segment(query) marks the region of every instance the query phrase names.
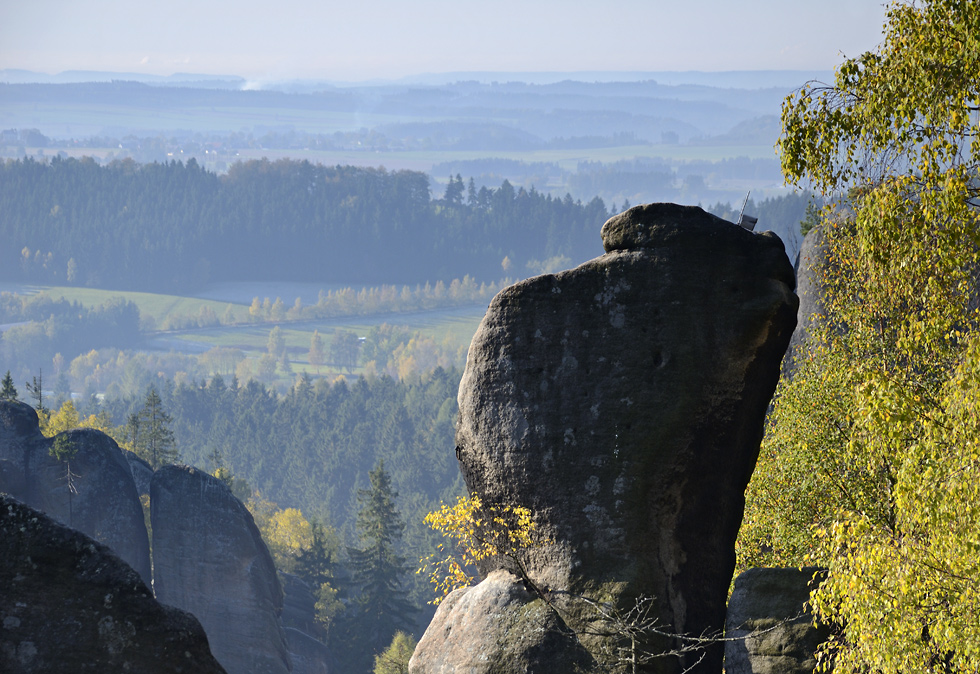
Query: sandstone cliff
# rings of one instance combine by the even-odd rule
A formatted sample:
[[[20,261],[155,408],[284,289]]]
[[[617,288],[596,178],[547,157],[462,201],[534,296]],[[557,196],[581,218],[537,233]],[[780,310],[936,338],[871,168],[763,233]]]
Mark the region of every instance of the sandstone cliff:
[[[138,572],[145,582],[150,583],[150,564],[149,543],[141,507],[129,464],[115,442],[103,433],[86,429],[76,430],[61,434],[76,452],[70,463],[76,493],[71,492],[66,480],[68,465],[49,454],[56,438],[45,438],[39,430],[37,414],[30,406],[19,402],[0,401],[0,462],[4,463],[0,476],[0,489],[29,505],[107,545]]]
[[[560,611],[553,616],[541,607],[516,612],[521,621],[505,628],[509,634],[542,635],[571,628],[596,660],[608,659],[611,640],[589,635],[607,628],[581,596],[610,604],[614,611],[629,612],[637,599],[651,598],[658,629],[683,636],[722,633],[726,595],[734,565],[734,542],[742,516],[744,489],[752,473],[762,435],[764,418],[796,320],[795,276],[779,238],[769,233],[753,234],[696,208],[652,203],[610,218],[601,231],[606,254],[573,270],[529,279],[504,290],[494,299],[472,342],[459,392],[460,417],[456,439],[467,486],[486,502],[528,506],[550,544],[532,551],[525,560],[531,580]],[[412,673],[445,672],[451,660],[437,644],[467,641],[464,651],[489,657],[470,658],[461,672],[566,672],[541,660],[520,671],[489,656],[504,635],[492,617],[475,631],[466,612],[466,596],[483,592],[478,586],[439,611],[412,660]],[[718,645],[686,657],[653,659],[644,671],[721,671],[722,648]],[[647,633],[641,646],[646,653],[685,645]],[[484,568],[485,574],[507,566],[499,561]],[[494,596],[520,596],[517,588]]]
[[[154,560],[154,589],[159,600],[193,613],[205,627],[214,655],[230,674],[285,674],[291,667],[285,636],[279,620],[283,605],[283,594],[271,556],[256,527],[250,513],[222,482],[200,470],[185,466],[167,466],[155,471],[150,486]]]
[[[830,251],[826,235],[822,226],[817,226],[809,231],[803,241],[796,265],[797,283],[797,292],[800,298],[799,315],[799,323],[792,337],[784,368],[785,372],[791,376],[793,368],[792,359],[800,355],[811,332],[820,322],[825,320],[825,296],[827,283],[824,277],[829,271],[828,255]]]

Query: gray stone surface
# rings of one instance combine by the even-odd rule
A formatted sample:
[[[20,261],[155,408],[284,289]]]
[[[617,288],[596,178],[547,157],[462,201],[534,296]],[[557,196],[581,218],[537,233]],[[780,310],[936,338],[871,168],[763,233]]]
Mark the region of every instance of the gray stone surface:
[[[289,627],[285,627],[284,632],[292,664],[291,674],[328,674],[332,669],[331,665],[332,659],[328,647],[305,632]]]
[[[56,438],[45,438],[39,430],[36,412],[28,405],[18,402],[0,401],[0,488],[27,504],[107,545],[135,569],[148,584],[151,578],[149,543],[140,502],[128,463],[114,441],[99,431],[88,429],[75,430],[62,434],[78,450],[69,463],[77,493],[70,493],[66,479],[68,464],[57,460],[48,453]]]
[[[591,671],[596,664],[555,611],[526,590],[519,578],[506,571],[498,570],[474,587],[456,590],[445,598],[415,650],[409,666],[409,674],[515,674],[529,672],[562,672]]]
[[[153,474],[153,469],[148,462],[141,458],[135,453],[128,450],[122,450],[129,466],[136,486],[137,491],[140,496],[144,495],[148,496],[150,492],[150,484]]]
[[[157,602],[136,572],[105,546],[4,494],[0,496],[0,671],[10,674],[77,674],[81,672],[139,672],[143,674],[220,674],[224,671],[210,653],[204,630],[192,615]]]
[[[805,609],[814,582],[818,582],[823,572],[816,568],[754,568],[744,572],[736,578],[726,620],[726,636],[739,640],[725,643],[725,674],[810,674],[816,666],[815,654],[819,645],[828,635],[826,628],[815,628],[812,617]]]
[[[676,633],[722,632],[726,595],[734,565],[734,542],[742,518],[745,488],[755,464],[767,409],[796,319],[795,277],[780,240],[770,233],[754,234],[693,207],[654,203],[632,209],[607,221],[602,233],[606,254],[569,271],[527,279],[495,296],[471,344],[459,392],[460,417],[456,439],[466,485],[488,502],[525,505],[533,511],[543,534],[554,542],[530,553],[526,565],[537,586],[614,600],[626,611],[638,596],[654,597],[660,626]],[[589,619],[581,601],[567,605],[569,625],[581,630]],[[722,647],[712,648],[694,671],[720,671]],[[675,672],[695,661],[659,660],[649,671]],[[496,561],[484,566],[485,573],[506,565]],[[585,643],[594,653],[600,645],[585,637]]]
[[[292,574],[280,572],[279,575],[284,595],[283,608],[281,618],[283,626],[296,629],[318,640],[324,640],[326,636],[325,631],[316,621],[316,599],[307,583],[300,578]]]
[[[797,286],[797,293],[800,299],[799,322],[791,340],[784,367],[789,375],[793,368],[792,360],[801,354],[807,338],[814,327],[824,320],[825,308],[824,302],[826,283],[823,279],[829,270],[828,256],[830,249],[823,227],[817,226],[809,231],[803,241],[796,264]]]
[[[151,519],[154,559],[154,590],[159,600],[193,613],[203,625],[215,656],[230,674],[284,674],[290,670],[290,660],[279,618],[283,604],[282,591],[271,556],[248,511],[223,483],[202,471],[186,466],[165,466],[155,472],[151,484]]]

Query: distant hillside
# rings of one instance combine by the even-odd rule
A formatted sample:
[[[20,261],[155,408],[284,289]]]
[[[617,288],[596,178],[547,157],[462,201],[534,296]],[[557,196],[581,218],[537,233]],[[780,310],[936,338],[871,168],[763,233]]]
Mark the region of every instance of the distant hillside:
[[[182,291],[199,287],[210,281],[252,280],[419,284],[469,276],[488,281],[541,268],[550,257],[579,262],[602,253],[597,230],[610,214],[599,198],[586,204],[514,188],[505,180],[497,189],[470,188],[459,179],[442,199],[431,199],[428,176],[419,172],[314,165],[304,161],[253,161],[236,165],[221,178],[201,168],[195,161],[140,165],[130,160],[100,166],[92,160],[57,159],[45,164],[31,159],[0,164],[0,280],[43,282],[136,290]]]

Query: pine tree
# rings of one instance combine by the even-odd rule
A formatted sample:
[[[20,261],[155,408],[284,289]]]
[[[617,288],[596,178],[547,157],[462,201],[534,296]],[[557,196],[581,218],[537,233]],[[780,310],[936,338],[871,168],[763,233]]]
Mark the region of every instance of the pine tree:
[[[2,381],[2,388],[0,388],[0,400],[16,401],[18,398],[18,392],[14,385],[10,371],[8,370]]]
[[[137,417],[135,426],[130,425],[134,432],[134,451],[149,463],[155,469],[165,465],[175,463],[179,457],[179,453],[176,447],[174,435],[170,427],[172,419],[163,408],[162,401],[155,388],[151,386],[148,390],[144,404]]]
[[[328,529],[315,520],[311,519],[311,538],[308,546],[300,550],[295,562],[294,573],[308,584],[316,599],[316,622],[329,634],[331,627],[346,608],[340,598],[346,595],[347,583],[337,562],[336,557],[340,547],[336,533]]]
[[[387,647],[396,632],[410,624],[410,614],[415,610],[406,599],[407,593],[402,587],[402,579],[407,569],[404,558],[397,554],[396,545],[401,538],[404,525],[395,505],[397,495],[392,486],[391,480],[381,460],[375,470],[369,473],[371,488],[358,491],[357,501],[361,506],[357,519],[357,526],[363,547],[359,549],[348,549],[353,584],[361,591],[355,602],[356,612],[353,634],[360,642],[354,652],[362,656],[370,656]]]

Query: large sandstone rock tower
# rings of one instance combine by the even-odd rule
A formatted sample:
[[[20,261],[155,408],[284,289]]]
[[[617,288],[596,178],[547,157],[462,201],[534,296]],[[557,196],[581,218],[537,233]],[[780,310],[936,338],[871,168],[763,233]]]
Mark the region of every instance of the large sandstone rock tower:
[[[248,510],[222,482],[198,469],[186,466],[170,465],[154,472],[150,487],[154,558],[154,589],[159,601],[193,613],[205,628],[214,657],[232,674],[286,674],[292,669],[285,637],[279,619],[283,604],[283,596],[272,558]]]
[[[796,323],[797,301],[793,269],[777,236],[768,233],[754,234],[694,207],[650,203],[611,218],[601,230],[606,254],[569,271],[532,278],[505,289],[494,299],[472,343],[459,392],[460,416],[456,439],[465,483],[487,502],[528,506],[549,544],[530,551],[525,562],[531,580],[543,596],[528,591],[502,560],[482,570],[489,577],[476,588],[457,591],[444,602],[413,657],[411,672],[554,672],[620,669],[633,656],[650,672],[721,672],[721,643],[674,656],[647,657],[666,650],[688,650],[697,644],[657,633],[695,637],[722,633],[726,596],[735,561],[734,543],[742,518],[745,490],[757,457],[767,407],[779,377],[780,363]],[[651,608],[646,628],[634,644],[620,637],[638,600]],[[605,618],[587,601],[600,602]]]

